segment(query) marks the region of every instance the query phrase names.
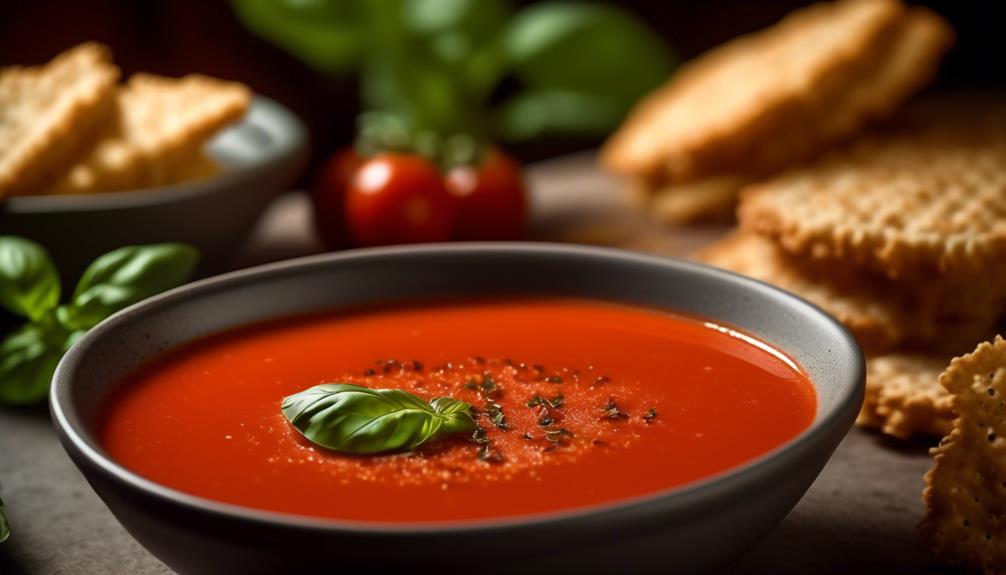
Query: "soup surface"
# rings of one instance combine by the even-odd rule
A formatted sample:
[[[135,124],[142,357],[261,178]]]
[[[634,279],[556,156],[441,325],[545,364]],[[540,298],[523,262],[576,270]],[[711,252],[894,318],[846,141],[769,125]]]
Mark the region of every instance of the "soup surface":
[[[789,440],[810,425],[817,409],[813,385],[794,362],[765,344],[729,329],[673,314],[587,300],[538,298],[443,302],[324,313],[257,324],[208,337],[165,354],[128,378],[108,403],[101,430],[102,443],[113,458],[140,475],[170,487],[210,499],[267,510],[327,518],[389,522],[418,522],[482,519],[547,512],[615,501],[693,482],[743,463]],[[426,399],[445,395],[471,403],[483,435],[477,441],[467,434],[454,434],[407,453],[362,456],[337,453],[314,445],[292,427],[279,410],[283,398],[324,382],[346,382],[374,388],[400,388]]]

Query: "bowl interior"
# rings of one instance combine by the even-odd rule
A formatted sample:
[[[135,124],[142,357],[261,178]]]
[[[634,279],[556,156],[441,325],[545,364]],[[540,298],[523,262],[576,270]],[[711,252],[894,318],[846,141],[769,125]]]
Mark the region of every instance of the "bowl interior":
[[[57,421],[74,442],[83,442],[87,452],[106,457],[94,434],[104,397],[131,369],[166,350],[199,337],[260,320],[313,311],[386,302],[491,295],[547,295],[586,297],[683,312],[737,327],[785,351],[807,371],[818,393],[818,412],[814,423],[795,443],[817,432],[845,434],[862,400],[863,358],[851,335],[835,321],[810,304],[759,282],[696,264],[605,249],[531,244],[456,245],[448,246],[377,249],[306,258],[213,278],[164,294],[114,316],[90,332],[66,355],[56,374],[52,401]]]

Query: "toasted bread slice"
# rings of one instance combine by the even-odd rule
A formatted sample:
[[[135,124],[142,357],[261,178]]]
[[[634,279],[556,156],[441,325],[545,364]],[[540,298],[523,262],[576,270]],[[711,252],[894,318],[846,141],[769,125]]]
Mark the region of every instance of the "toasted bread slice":
[[[699,57],[679,71],[666,85],[645,99],[603,149],[601,159],[606,168],[638,177],[663,178],[673,182],[687,181],[722,172],[725,167],[746,163],[752,151],[779,160],[788,160],[789,150],[781,149],[776,153],[772,138],[789,137],[778,129],[823,98],[831,99],[834,92],[845,92],[870,64],[875,54],[886,46],[892,33],[897,30],[906,10],[898,0],[843,0],[832,3],[820,3],[792,13],[772,28],[733,40]],[[802,130],[811,130],[812,126],[798,126]]]
[[[177,79],[136,73],[117,95],[115,118],[103,131],[88,154],[81,158],[61,177],[45,190],[51,194],[75,194],[120,191],[160,185],[170,182],[188,160],[195,157],[208,139],[221,129],[242,117],[250,105],[250,91],[242,84],[218,80],[199,75],[192,75]]]
[[[712,138],[695,154],[708,160],[689,162],[695,169],[691,171],[676,170],[675,151],[666,156],[669,170],[658,167],[644,176],[634,175],[654,197],[651,207],[658,218],[675,224],[721,218],[732,211],[740,187],[709,186],[706,182],[721,182],[726,178],[762,179],[794,163],[806,160],[832,145],[856,135],[868,122],[889,117],[902,102],[930,81],[935,74],[940,58],[953,42],[954,33],[942,18],[925,8],[912,8],[904,12],[871,53],[822,77],[811,92],[802,97],[793,96],[793,102],[779,108],[780,113],[764,113],[755,139],[745,131],[719,144]],[[640,129],[644,134],[658,129],[656,124],[644,124]],[[655,139],[667,138],[667,134],[651,134]],[[664,106],[677,105],[671,97]]]
[[[0,197],[39,193],[47,182],[66,169],[85,137],[112,114],[119,69],[112,63],[108,48],[88,42],[64,52],[45,65],[34,67],[13,67],[0,70],[0,186]]]

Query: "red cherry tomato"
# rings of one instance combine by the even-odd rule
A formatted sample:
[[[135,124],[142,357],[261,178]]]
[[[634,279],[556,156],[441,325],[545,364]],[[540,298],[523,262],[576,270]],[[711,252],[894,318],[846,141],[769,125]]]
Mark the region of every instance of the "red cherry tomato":
[[[446,187],[458,200],[458,216],[453,238],[461,240],[513,240],[522,238],[526,227],[527,209],[525,186],[519,164],[501,151],[492,148],[485,156],[480,166],[474,167],[465,166],[453,168],[446,177]]]
[[[345,198],[353,177],[364,160],[351,148],[347,148],[334,153],[322,167],[312,183],[310,192],[313,208],[313,217],[316,230],[325,247],[332,250],[349,247],[349,238],[344,213]]]
[[[457,202],[445,188],[441,174],[435,165],[418,155],[384,153],[373,157],[362,164],[354,176],[345,200],[345,213],[352,243],[357,246],[366,246],[445,241],[449,239],[455,220]]]

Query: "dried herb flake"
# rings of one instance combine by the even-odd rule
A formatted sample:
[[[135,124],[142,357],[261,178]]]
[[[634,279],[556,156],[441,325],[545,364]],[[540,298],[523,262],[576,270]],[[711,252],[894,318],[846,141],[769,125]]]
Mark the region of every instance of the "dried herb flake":
[[[627,418],[629,416],[620,409],[613,399],[609,399],[604,408],[604,413],[606,418],[614,420]]]

